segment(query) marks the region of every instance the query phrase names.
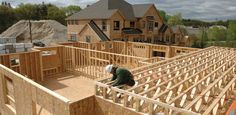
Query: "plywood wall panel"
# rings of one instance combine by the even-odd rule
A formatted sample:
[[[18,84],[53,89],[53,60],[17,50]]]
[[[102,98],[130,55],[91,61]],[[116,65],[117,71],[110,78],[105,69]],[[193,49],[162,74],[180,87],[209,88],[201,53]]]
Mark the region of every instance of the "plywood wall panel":
[[[36,104],[40,105],[43,109],[45,109],[51,113],[55,115],[69,115],[69,107],[70,101],[67,99],[45,88],[31,80],[7,68],[2,65],[0,65],[0,82],[2,82],[0,85],[0,108],[1,106],[0,112],[4,115],[14,115],[14,111],[13,111],[6,105],[4,97],[6,97],[6,94],[4,90],[6,86],[4,86],[3,82],[5,78],[4,76],[6,76],[10,78],[8,79],[12,79],[13,87],[14,91],[15,91],[14,95],[15,105],[15,110],[17,114],[18,115],[35,115],[36,111]]]
[[[111,102],[103,99],[99,97],[95,97],[95,101],[94,99],[95,102],[94,113],[96,113],[96,115],[142,115],[142,114],[128,109],[124,107]]]
[[[92,96],[78,101],[76,102],[71,103],[70,106],[70,115],[97,115],[97,113],[95,113],[94,108],[95,110],[94,105],[95,101],[94,100],[94,96]]]

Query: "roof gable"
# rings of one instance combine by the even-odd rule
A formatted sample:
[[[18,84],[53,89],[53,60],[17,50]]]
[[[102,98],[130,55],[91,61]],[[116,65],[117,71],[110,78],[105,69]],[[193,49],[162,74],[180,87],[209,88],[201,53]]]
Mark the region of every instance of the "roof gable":
[[[135,20],[135,17],[132,5],[127,2],[123,0],[108,0],[108,9],[111,10],[116,9],[120,11],[121,13],[125,18],[125,19],[130,20]]]
[[[106,35],[97,25],[92,19],[88,24],[85,25],[79,33],[80,35],[85,31],[87,30],[85,29],[91,29],[93,33],[98,37],[95,37],[101,41],[109,41],[110,40]]]
[[[148,10],[153,4],[136,4],[132,6],[134,7],[133,8],[134,14],[136,18],[140,18],[144,16]]]
[[[135,20],[135,17],[133,11],[132,5],[127,2],[123,0],[101,0],[84,9],[79,12],[74,14],[66,19],[67,20],[87,19],[107,19],[111,17],[118,9],[124,17],[128,20]]]

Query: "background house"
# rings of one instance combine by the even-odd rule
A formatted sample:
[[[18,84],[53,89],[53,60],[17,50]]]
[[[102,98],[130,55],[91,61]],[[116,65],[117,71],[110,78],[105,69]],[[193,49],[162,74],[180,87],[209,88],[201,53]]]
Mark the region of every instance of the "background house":
[[[72,40],[79,41],[92,42],[96,42],[106,40],[110,40],[133,41],[137,41],[153,43],[158,39],[160,32],[164,33],[165,26],[159,12],[156,8],[154,4],[144,4],[132,5],[127,2],[123,0],[101,0],[74,14],[66,19],[68,26],[68,37]],[[102,38],[98,37],[98,35],[104,33]],[[94,24],[90,24],[91,20],[93,20]],[[93,26],[99,27],[97,28],[91,26]]]
[[[183,37],[183,36],[176,26],[173,33],[172,28],[165,24],[158,11],[154,4],[138,4],[132,5],[124,0],[101,0],[74,14],[66,19],[68,26],[68,38],[73,41],[94,42],[107,41],[111,40],[124,41],[143,42],[161,44],[177,44]]]

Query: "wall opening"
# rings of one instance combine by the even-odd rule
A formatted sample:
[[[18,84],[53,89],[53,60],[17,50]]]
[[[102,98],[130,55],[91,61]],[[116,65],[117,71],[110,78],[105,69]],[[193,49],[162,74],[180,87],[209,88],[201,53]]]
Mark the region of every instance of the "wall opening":
[[[165,52],[155,51],[154,50],[152,54],[154,54],[151,56],[156,57],[165,57]]]
[[[5,103],[13,112],[17,112],[15,110],[15,102],[14,89],[13,80],[6,76],[4,77],[5,81],[4,79],[5,83],[5,97],[6,95],[5,100],[6,98]]]
[[[18,55],[11,55],[10,57],[10,61],[11,69],[15,71],[20,73],[20,56]]]

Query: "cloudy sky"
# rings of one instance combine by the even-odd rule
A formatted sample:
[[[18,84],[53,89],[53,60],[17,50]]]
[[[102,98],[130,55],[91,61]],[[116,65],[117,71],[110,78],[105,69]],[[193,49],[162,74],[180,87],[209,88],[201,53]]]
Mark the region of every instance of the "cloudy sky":
[[[236,19],[236,1],[234,0],[127,0],[128,2],[132,4],[153,3],[155,4],[157,8],[166,11],[168,14],[172,15],[179,12],[182,13],[183,17],[193,19],[210,20],[208,21],[217,20]],[[76,5],[80,5],[83,8],[87,5],[94,3],[99,0],[3,0],[1,1],[6,1],[11,3],[11,4],[15,6],[20,3],[42,3],[43,1],[46,3],[52,3],[58,6]]]

